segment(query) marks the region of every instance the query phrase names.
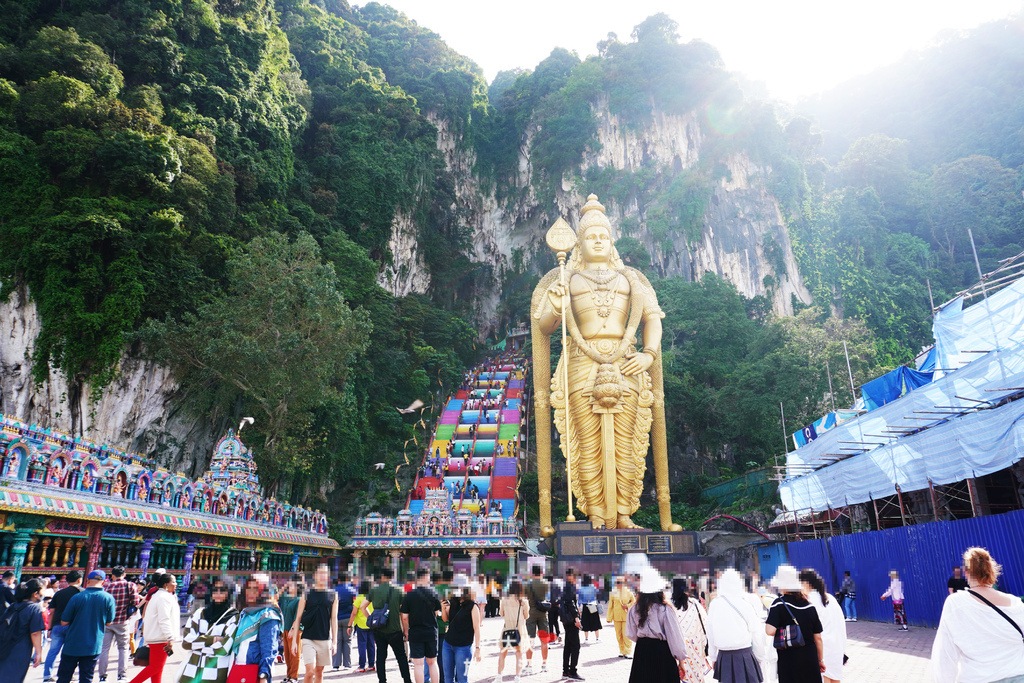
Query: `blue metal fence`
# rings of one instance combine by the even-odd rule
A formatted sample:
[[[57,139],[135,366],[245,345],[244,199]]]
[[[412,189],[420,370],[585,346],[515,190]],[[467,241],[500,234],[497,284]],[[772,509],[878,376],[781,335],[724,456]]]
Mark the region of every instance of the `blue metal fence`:
[[[891,601],[882,602],[879,598],[889,586],[888,571],[897,570],[904,584],[907,617],[911,625],[937,626],[943,603],[948,594],[946,583],[954,567],[961,564],[962,553],[970,546],[985,547],[1004,568],[997,588],[1015,595],[1024,595],[1024,510],[997,515],[945,522],[936,522],[879,531],[859,533],[822,539],[788,543],[789,562],[799,568],[813,567],[824,577],[830,591],[834,593],[841,583],[844,571],[849,571],[857,586],[856,604],[859,618],[880,621],[892,621]]]

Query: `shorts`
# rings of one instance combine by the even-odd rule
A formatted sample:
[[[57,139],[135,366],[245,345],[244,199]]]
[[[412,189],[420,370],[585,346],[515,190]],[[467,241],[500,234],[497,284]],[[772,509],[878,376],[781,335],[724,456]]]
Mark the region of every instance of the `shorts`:
[[[302,639],[301,652],[302,662],[307,666],[311,665],[319,667],[331,666],[330,641],[324,640],[310,640]]]
[[[526,622],[527,632],[530,638],[536,637],[538,629],[543,632],[549,631],[547,612],[531,610],[529,617]]]
[[[424,658],[431,659],[436,658],[438,653],[438,642],[436,638],[431,640],[410,640],[409,645],[410,659],[420,659]]]

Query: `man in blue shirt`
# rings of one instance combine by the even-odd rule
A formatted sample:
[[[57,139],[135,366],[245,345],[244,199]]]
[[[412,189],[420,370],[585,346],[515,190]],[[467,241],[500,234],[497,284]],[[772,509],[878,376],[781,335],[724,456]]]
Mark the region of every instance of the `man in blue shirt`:
[[[338,634],[339,644],[333,656],[332,666],[337,671],[340,665],[347,669],[351,667],[350,637],[347,631],[347,626],[353,611],[354,599],[356,595],[356,591],[351,583],[349,573],[342,572],[335,587],[338,597],[338,617],[339,623]]]
[[[61,616],[61,625],[66,627],[64,644],[58,669],[57,683],[70,683],[77,667],[80,683],[92,683],[95,668],[100,651],[105,627],[115,619],[115,599],[102,589],[106,576],[103,571],[97,570],[89,574],[86,590],[74,596],[70,599]]]

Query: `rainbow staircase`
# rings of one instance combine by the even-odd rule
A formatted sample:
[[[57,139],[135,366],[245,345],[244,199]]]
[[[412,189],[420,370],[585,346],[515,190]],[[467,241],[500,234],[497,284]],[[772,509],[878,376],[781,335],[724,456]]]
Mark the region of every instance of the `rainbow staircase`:
[[[482,511],[490,514],[499,509],[504,519],[515,517],[516,499],[522,397],[525,372],[521,358],[507,362],[487,361],[467,373],[471,377],[448,402],[435,428],[434,437],[423,459],[407,505],[409,512],[414,516],[423,510],[426,491],[443,486],[451,493],[455,508],[475,513]],[[441,470],[441,477],[434,476],[429,467],[437,465]],[[481,400],[493,402],[487,408],[480,407]],[[447,453],[451,442],[453,452]]]

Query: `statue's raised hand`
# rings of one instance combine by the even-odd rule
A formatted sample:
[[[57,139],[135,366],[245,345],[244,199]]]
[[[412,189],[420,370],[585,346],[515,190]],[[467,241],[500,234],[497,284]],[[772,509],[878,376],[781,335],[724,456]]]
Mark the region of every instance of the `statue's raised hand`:
[[[548,298],[553,310],[556,315],[562,315],[564,302],[567,295],[567,287],[562,284],[554,284],[547,291]]]
[[[626,360],[621,367],[623,374],[630,376],[637,375],[646,370],[654,363],[654,357],[652,354],[645,352],[631,353],[626,355]]]

